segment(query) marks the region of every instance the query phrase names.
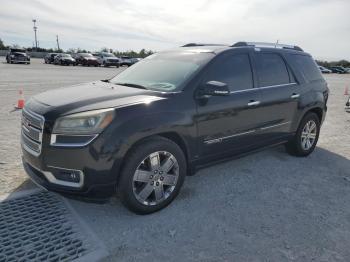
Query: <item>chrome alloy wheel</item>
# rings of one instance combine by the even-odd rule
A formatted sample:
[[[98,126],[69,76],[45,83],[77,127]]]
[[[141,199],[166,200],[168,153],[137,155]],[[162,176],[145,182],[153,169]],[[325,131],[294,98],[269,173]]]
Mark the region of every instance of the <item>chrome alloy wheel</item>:
[[[171,153],[164,151],[158,151],[152,153],[145,158],[139,165],[136,170],[133,176],[133,192],[137,200],[141,203],[145,205],[156,205],[160,203],[169,197],[174,190],[178,180],[179,174],[179,166],[177,161],[175,157]]]
[[[317,132],[317,126],[314,120],[309,120],[305,125],[302,131],[301,138],[301,143],[302,149],[306,151],[310,149],[314,144],[316,140]]]

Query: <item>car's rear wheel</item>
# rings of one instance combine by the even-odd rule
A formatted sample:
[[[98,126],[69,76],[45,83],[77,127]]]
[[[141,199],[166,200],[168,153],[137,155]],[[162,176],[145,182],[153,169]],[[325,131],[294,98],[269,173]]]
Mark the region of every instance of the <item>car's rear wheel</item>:
[[[122,170],[118,185],[118,193],[123,204],[130,210],[139,214],[147,214],[155,212],[169,205],[175,198],[179,192],[186,175],[186,160],[184,154],[178,145],[170,140],[158,136],[146,140],[134,148],[124,161],[125,165]]]
[[[318,140],[320,129],[320,121],[318,116],[314,113],[310,112],[311,113],[307,113],[301,121],[297,131],[293,138],[289,141],[286,145],[287,152],[291,154],[291,155],[303,157],[308,155],[313,152],[316,146]]]

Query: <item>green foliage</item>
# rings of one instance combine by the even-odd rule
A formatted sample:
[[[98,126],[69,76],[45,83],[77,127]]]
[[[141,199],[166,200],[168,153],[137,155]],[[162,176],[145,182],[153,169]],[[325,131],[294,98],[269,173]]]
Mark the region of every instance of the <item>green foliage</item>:
[[[154,52],[152,50],[148,50],[142,49],[138,52],[136,52],[132,50],[128,51],[121,52],[117,51],[114,52],[114,53],[117,57],[126,56],[132,57],[135,58],[144,58],[148,56],[153,54]]]
[[[346,68],[349,68],[350,66],[350,62],[346,60],[332,61],[331,62],[325,61],[316,60],[317,64],[321,66],[323,66],[327,68],[334,66],[342,66]]]
[[[6,49],[6,47],[1,39],[0,40],[0,51],[2,49]]]

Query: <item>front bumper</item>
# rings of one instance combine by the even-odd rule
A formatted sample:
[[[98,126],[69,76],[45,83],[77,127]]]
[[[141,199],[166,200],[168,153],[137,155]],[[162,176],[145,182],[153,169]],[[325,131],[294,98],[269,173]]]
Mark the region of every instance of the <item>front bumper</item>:
[[[30,63],[30,60],[25,60],[19,59],[19,60],[11,58],[13,59],[9,60],[13,63]]]
[[[32,181],[37,185],[47,190],[65,194],[69,195],[80,196],[88,198],[95,199],[107,198],[111,196],[115,193],[115,183],[107,184],[103,184],[91,185],[89,186],[85,184],[82,188],[73,187],[68,185],[64,185],[60,183],[58,184],[52,180],[53,174],[48,171],[44,171],[40,170],[33,166],[24,159],[22,159],[24,169]]]
[[[26,133],[22,131],[22,137],[21,141],[22,149],[22,160],[24,168],[32,180],[37,184],[49,190],[65,193],[93,197],[110,197],[115,191],[120,161],[115,160],[113,152],[104,150],[106,138],[103,133],[89,144],[83,146],[71,147],[49,145],[51,136],[46,130],[49,128],[45,125],[43,134],[41,135],[42,139],[40,150],[34,151],[27,146],[28,140]]]

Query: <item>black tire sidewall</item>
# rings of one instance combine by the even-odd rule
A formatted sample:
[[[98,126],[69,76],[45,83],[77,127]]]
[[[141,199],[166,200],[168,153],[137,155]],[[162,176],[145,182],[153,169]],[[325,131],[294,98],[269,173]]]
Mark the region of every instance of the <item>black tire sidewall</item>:
[[[302,120],[297,131],[295,139],[296,147],[298,154],[303,155],[301,156],[306,156],[313,152],[317,144],[320,132],[320,121],[318,117],[315,113],[308,113]],[[307,122],[311,120],[313,120],[316,124],[317,132],[315,140],[311,148],[307,150],[304,150],[302,147],[301,142],[301,138],[302,132]]]
[[[123,204],[130,210],[138,214],[147,214],[155,212],[169,205],[177,196],[183,184],[187,171],[187,166],[184,154],[178,145],[167,139],[159,137],[145,141],[134,148],[124,161],[126,163],[122,170],[118,184],[117,191]],[[133,192],[133,176],[137,167],[141,162],[144,159],[150,154],[157,151],[166,151],[174,155],[174,156],[178,162],[179,168],[179,175],[177,183],[174,190],[169,197],[158,205],[148,206],[141,204],[136,198]]]

